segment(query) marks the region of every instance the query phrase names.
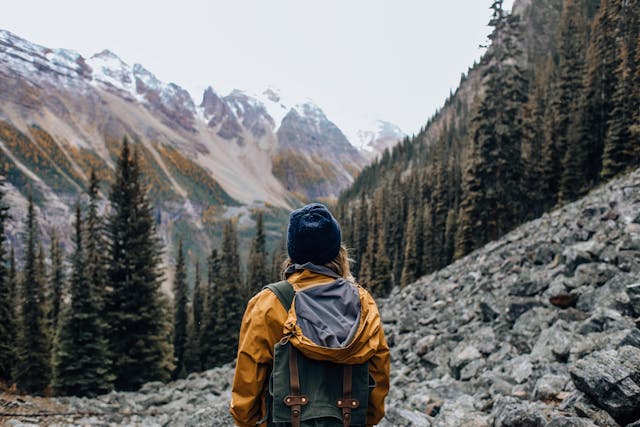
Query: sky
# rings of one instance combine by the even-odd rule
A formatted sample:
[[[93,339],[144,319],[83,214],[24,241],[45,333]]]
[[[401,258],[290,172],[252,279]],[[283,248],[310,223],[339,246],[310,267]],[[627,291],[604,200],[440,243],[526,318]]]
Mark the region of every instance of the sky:
[[[235,88],[257,93],[268,87],[278,88],[285,98],[295,100],[310,99],[321,107],[330,119],[351,135],[357,128],[366,128],[375,120],[384,120],[398,124],[406,134],[416,133],[457,86],[461,76],[483,52],[479,45],[487,41],[490,0],[182,0],[112,0],[108,1],[74,0],[21,0],[4,3],[0,17],[0,27],[38,44],[53,48],[69,48],[87,57],[105,49],[111,50],[129,64],[140,63],[163,81],[174,82],[188,90],[199,105],[205,88],[211,86],[220,94],[225,95]],[[513,0],[505,0],[505,8],[510,8]]]

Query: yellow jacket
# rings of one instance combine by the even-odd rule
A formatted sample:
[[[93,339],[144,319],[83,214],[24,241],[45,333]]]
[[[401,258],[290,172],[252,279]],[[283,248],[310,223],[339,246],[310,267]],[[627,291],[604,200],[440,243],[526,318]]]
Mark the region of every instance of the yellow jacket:
[[[241,427],[254,427],[266,415],[266,397],[273,358],[274,346],[285,335],[289,335],[289,342],[307,357],[318,360],[328,360],[344,364],[360,364],[368,361],[370,374],[376,382],[376,386],[370,394],[367,415],[367,426],[376,425],[384,415],[384,400],[389,390],[390,354],[375,301],[365,289],[357,286],[361,308],[359,323],[353,340],[345,348],[330,348],[319,346],[303,335],[296,321],[296,315],[293,309],[287,312],[273,292],[268,289],[263,290],[250,300],[243,318],[240,334],[237,361],[233,385],[230,411],[237,425]],[[296,291],[310,287],[334,282],[334,278],[305,269],[292,274],[286,278]]]

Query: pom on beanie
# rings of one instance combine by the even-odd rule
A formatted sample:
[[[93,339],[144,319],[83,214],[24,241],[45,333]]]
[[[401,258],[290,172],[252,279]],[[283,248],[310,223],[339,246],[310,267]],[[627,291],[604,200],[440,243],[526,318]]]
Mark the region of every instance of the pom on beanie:
[[[339,253],[341,242],[341,231],[338,223],[325,206],[318,203],[312,203],[294,211],[290,215],[287,246],[289,256],[294,263],[301,264],[308,262],[321,265],[333,260]]]

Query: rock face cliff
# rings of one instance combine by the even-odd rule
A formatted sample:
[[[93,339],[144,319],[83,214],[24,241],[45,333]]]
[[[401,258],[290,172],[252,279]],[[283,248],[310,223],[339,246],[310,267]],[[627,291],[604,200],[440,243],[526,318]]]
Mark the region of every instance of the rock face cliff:
[[[522,226],[442,270],[422,278],[379,303],[392,353],[392,383],[383,426],[640,426],[640,169],[624,177],[602,186],[580,201],[567,205]],[[233,425],[227,413],[233,367],[227,366],[166,385],[150,383],[137,393],[112,393],[92,400],[67,398],[53,400],[61,409],[71,412],[95,412],[90,416],[69,416],[49,419],[55,425]],[[14,405],[13,411],[36,411],[23,402]],[[31,422],[41,422],[42,418],[30,417]]]

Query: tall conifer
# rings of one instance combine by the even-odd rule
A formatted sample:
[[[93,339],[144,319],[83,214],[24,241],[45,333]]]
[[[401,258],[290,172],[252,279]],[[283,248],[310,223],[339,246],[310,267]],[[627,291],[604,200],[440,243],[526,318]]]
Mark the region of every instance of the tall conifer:
[[[178,254],[175,273],[173,289],[174,299],[173,322],[173,340],[175,369],[173,374],[174,378],[181,378],[187,375],[184,361],[184,357],[187,340],[187,323],[188,319],[187,312],[187,281],[183,245],[182,239],[180,239],[178,247]]]
[[[51,266],[50,284],[49,286],[51,293],[51,306],[49,314],[51,327],[53,335],[57,334],[63,304],[65,287],[65,276],[62,247],[57,233],[53,231],[51,238],[50,254]]]
[[[108,280],[110,291],[107,296],[107,309],[109,325],[109,346],[113,357],[116,388],[122,390],[135,390],[146,382],[169,379],[173,370],[172,356],[173,350],[170,341],[170,315],[167,303],[160,290],[161,278],[161,246],[157,236],[153,213],[143,184],[136,151],[132,157],[126,137],[117,163],[114,182],[110,193],[111,211],[107,225],[109,245],[108,250],[109,258]]]
[[[11,378],[14,362],[14,340],[15,328],[13,290],[13,280],[7,267],[10,261],[7,257],[5,229],[6,221],[10,218],[9,209],[4,200],[5,193],[2,188],[3,182],[0,181],[0,381],[8,382]],[[13,252],[10,257],[13,258]]]
[[[30,192],[28,199],[28,208],[23,239],[24,243],[23,277],[21,283],[20,298],[22,306],[19,321],[16,357],[15,380],[19,390],[32,394],[43,393],[49,383],[51,375],[49,344],[44,308],[45,304],[45,282],[42,276],[36,252],[36,246],[39,245],[38,228],[33,198]]]
[[[209,369],[217,365],[218,357],[216,350],[219,338],[216,332],[217,328],[218,312],[218,289],[221,284],[221,257],[216,249],[213,249],[207,262],[208,267],[205,309],[202,318],[202,325],[199,339],[200,347],[200,356],[201,364],[203,369]]]
[[[237,338],[240,331],[240,326],[245,304],[242,293],[242,281],[240,275],[240,266],[238,250],[237,232],[232,220],[228,220],[224,227],[220,266],[220,280],[217,284],[211,304],[215,304],[216,310],[216,316],[214,332],[216,336],[216,344],[214,348],[215,361],[217,365],[223,364],[233,360],[236,356],[237,350]]]
[[[201,280],[199,261],[195,261],[195,277],[191,302],[188,312],[189,312],[187,328],[187,341],[184,358],[185,367],[187,372],[196,372],[202,370],[200,340],[203,318],[206,306],[206,293]]]
[[[263,212],[258,212],[256,223],[256,233],[252,243],[249,257],[247,287],[249,293],[248,297],[252,296],[261,290],[263,286],[269,283],[268,275],[267,262],[266,239],[264,231],[263,216]]]
[[[107,343],[104,333],[104,324],[101,318],[101,303],[96,283],[92,282],[89,272],[93,269],[89,266],[85,244],[86,236],[79,205],[77,206],[75,224],[75,248],[72,258],[72,268],[70,292],[71,303],[61,316],[59,330],[54,348],[52,385],[55,393],[61,395],[93,396],[111,391],[113,378],[110,372],[110,362],[107,357]]]
[[[484,74],[486,82],[486,92],[477,105],[472,121],[473,128],[469,164],[464,177],[458,237],[457,254],[462,255],[479,245],[498,238],[518,224],[523,205],[523,197],[520,186],[522,174],[520,144],[522,137],[522,122],[521,109],[527,99],[527,82],[518,61],[522,53],[518,45],[518,19],[502,10],[502,0],[495,0],[492,6],[494,13],[490,24],[495,28],[490,37],[493,41]]]

